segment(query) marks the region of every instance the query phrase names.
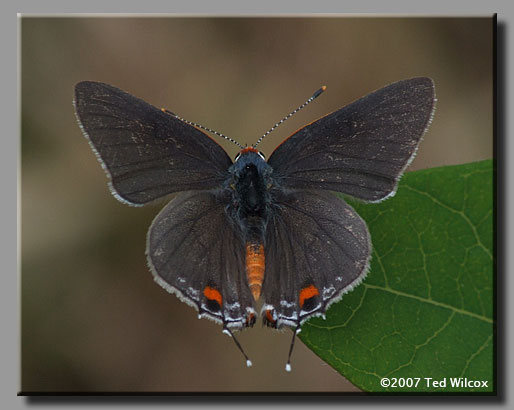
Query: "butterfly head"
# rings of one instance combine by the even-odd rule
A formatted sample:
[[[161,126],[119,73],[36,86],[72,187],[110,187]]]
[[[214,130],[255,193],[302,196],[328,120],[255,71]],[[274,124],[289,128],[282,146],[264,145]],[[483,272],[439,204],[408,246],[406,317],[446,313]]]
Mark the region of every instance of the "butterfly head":
[[[264,154],[253,147],[245,147],[237,154],[234,160],[234,162],[236,162],[240,160],[240,159],[244,157],[248,158],[255,158],[255,156],[254,155],[250,155],[249,157],[246,156],[251,153],[256,154],[263,160],[266,161]]]

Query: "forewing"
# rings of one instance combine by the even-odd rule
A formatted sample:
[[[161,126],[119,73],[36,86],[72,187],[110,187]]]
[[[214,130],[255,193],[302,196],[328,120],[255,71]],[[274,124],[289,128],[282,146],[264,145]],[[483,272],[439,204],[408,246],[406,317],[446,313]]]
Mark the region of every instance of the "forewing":
[[[290,326],[297,326],[313,315],[323,314],[329,305],[362,281],[368,270],[371,252],[371,242],[366,224],[354,210],[342,200],[325,191],[298,191],[285,194],[279,201],[280,207],[276,209],[268,224],[265,247],[266,253],[266,271],[263,286],[263,296],[265,300],[265,310],[271,309],[279,327],[284,324]]]
[[[113,193],[120,201],[135,205],[140,205],[173,192],[209,189],[217,187],[222,183],[227,170],[232,162],[223,149],[204,133],[149,104],[144,101],[107,84],[86,81],[76,85],[74,102],[79,122],[92,147],[110,178],[110,182]]]
[[[149,230],[147,240],[147,254],[149,265],[156,281],[168,291],[177,294],[179,298],[199,310],[200,314],[232,328],[240,328],[246,326],[245,321],[249,314],[254,313],[253,300],[246,282],[244,261],[245,249],[242,240],[237,236],[229,223],[224,210],[225,202],[220,200],[216,195],[206,192],[188,192],[179,194],[156,217]]]
[[[433,80],[426,78],[415,78],[394,83],[370,94],[337,111],[326,116],[299,130],[280,145],[273,153],[268,162],[274,168],[274,175],[285,187],[307,189],[323,189],[341,192],[366,201],[379,201],[395,193],[399,178],[414,156],[421,139],[431,120],[435,105],[435,93]]]

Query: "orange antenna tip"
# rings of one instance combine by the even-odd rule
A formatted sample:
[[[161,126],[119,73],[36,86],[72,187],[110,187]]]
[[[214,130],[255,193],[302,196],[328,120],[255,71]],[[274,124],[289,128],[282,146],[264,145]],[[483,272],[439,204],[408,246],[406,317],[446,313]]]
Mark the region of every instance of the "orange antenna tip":
[[[312,101],[312,100],[316,98],[320,95],[325,91],[327,87],[325,86],[323,86],[315,92],[312,96],[310,100]]]

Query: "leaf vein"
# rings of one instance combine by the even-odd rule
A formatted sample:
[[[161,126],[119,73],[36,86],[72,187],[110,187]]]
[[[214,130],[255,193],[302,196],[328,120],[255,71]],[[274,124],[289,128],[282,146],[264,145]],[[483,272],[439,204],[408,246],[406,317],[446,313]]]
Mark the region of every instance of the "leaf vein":
[[[462,371],[459,377],[463,377],[467,369],[474,358],[482,351],[486,348],[492,338],[492,335],[489,335],[489,336],[483,344],[479,347],[477,351],[472,354],[468,360],[467,360],[463,370]]]
[[[361,286],[383,291],[391,293],[397,295],[417,300],[426,303],[431,304],[443,308],[451,310],[461,314],[467,315],[488,323],[493,323],[492,319],[478,314],[454,307],[445,303],[436,301],[432,299],[429,299],[414,295],[405,293],[391,288],[387,288],[380,286],[372,285],[368,283],[364,282]]]
[[[433,196],[426,192],[421,191],[408,185],[408,184],[404,183],[403,187],[419,194],[427,197],[432,200],[436,204],[448,210],[453,213],[460,215],[466,222],[470,227],[474,234],[475,238],[477,242],[484,250],[487,253],[491,260],[493,259],[491,252],[483,243],[479,235],[475,226],[464,212],[453,208],[443,203]]]

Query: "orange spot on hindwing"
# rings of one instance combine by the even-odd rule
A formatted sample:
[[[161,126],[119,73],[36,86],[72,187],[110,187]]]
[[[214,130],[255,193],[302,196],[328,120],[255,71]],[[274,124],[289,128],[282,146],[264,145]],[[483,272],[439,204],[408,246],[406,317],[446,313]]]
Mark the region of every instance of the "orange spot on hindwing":
[[[299,298],[299,302],[300,308],[303,308],[305,301],[315,296],[319,295],[319,292],[317,288],[313,285],[308,285],[310,286],[305,287],[300,290]]]
[[[246,246],[246,269],[247,279],[252,295],[256,301],[259,299],[261,292],[265,268],[265,256],[263,244],[247,243]]]
[[[267,309],[265,313],[265,318],[266,316],[267,321],[270,325],[274,325],[276,322],[276,320],[274,316],[274,310],[272,309]]]
[[[213,301],[217,303],[219,306],[220,309],[222,305],[222,296],[220,292],[216,289],[209,286],[206,286],[203,291],[204,295],[209,301]]]

